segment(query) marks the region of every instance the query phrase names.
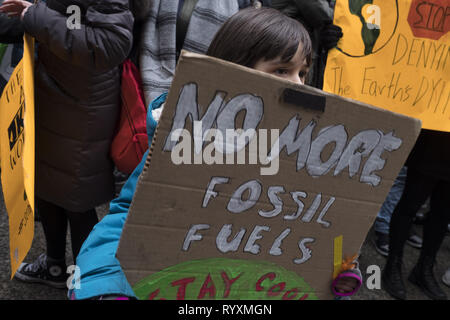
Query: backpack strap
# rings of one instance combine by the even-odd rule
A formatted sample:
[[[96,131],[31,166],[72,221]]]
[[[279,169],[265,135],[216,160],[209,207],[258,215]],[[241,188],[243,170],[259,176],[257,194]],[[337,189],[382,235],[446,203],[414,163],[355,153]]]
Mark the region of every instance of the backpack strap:
[[[176,44],[177,60],[183,46],[190,20],[193,12],[198,1],[199,0],[185,0],[181,7],[178,16],[176,26]]]

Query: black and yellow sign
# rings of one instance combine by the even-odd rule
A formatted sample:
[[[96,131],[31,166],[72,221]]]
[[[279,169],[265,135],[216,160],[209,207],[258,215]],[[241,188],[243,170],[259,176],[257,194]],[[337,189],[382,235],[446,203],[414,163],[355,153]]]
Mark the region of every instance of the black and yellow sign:
[[[34,234],[34,181],[35,161],[34,110],[34,40],[25,34],[24,41],[24,56],[17,66],[4,90],[0,100],[0,140],[1,178],[2,188],[9,219],[11,276],[12,277],[30,249]]]

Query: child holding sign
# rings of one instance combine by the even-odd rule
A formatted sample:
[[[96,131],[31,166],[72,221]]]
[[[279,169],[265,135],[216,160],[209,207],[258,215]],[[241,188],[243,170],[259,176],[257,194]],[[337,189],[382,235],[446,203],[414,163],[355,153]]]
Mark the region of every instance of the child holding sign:
[[[307,32],[300,23],[287,17],[273,9],[244,9],[231,17],[217,33],[208,50],[208,55],[235,63],[280,77],[300,84],[304,83],[311,61],[311,43]],[[84,244],[77,259],[77,264],[81,273],[81,277],[76,277],[68,296],[73,299],[108,298],[114,299],[119,296],[136,297],[126,278],[116,257],[116,253],[119,241],[136,187],[137,181],[143,169],[148,154],[148,150],[141,162],[132,174],[124,186],[118,198],[114,199],[110,205],[110,213],[104,217],[102,221],[98,223]],[[357,291],[361,283],[360,275],[357,270],[346,270],[347,277],[341,274],[333,284],[333,292],[340,296],[352,294]],[[159,113],[167,97],[167,92],[153,101],[148,108],[147,121],[147,131],[151,142],[158,120],[153,116]]]

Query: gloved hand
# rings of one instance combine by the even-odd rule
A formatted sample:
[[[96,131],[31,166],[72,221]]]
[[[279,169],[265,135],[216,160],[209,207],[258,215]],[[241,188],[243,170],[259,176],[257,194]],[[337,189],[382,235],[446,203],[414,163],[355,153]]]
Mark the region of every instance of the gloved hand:
[[[320,31],[320,39],[319,39],[321,47],[325,49],[325,50],[329,50],[332,48],[336,47],[338,42],[343,35],[342,29],[339,26],[335,25],[330,21],[323,26]]]
[[[332,283],[332,292],[337,296],[350,296],[354,294],[358,291],[362,284],[362,280],[358,272],[353,272],[352,270],[348,270],[348,271],[340,273]]]

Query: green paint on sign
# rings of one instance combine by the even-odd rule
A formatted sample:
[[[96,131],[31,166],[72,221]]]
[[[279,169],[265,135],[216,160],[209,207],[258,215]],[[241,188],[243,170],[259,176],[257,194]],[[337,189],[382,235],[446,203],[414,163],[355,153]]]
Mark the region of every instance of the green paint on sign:
[[[137,297],[142,300],[153,299],[182,300],[213,299],[221,300],[225,299],[238,300],[317,300],[314,290],[296,273],[285,269],[273,263],[267,262],[218,258],[212,258],[186,262],[164,269],[145,278],[135,285],[133,289]]]

